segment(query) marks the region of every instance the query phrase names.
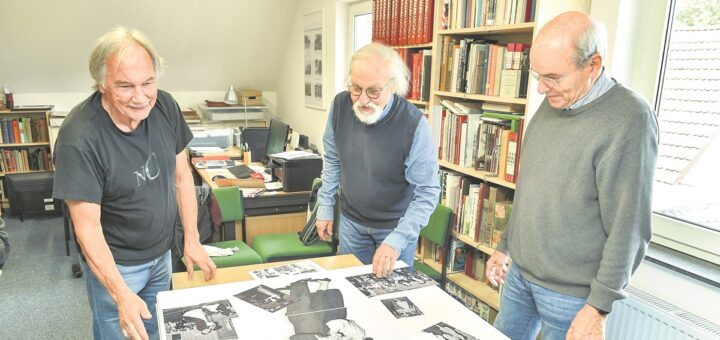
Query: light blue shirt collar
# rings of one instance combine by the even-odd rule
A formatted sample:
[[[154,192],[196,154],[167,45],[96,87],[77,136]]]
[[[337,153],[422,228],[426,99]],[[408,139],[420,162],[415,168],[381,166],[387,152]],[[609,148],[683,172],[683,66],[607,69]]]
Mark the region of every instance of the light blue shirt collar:
[[[378,121],[382,120],[389,112],[392,107],[392,106],[394,99],[395,94],[391,94],[390,97],[390,98],[387,103],[383,110],[383,111],[378,119]]]
[[[578,100],[567,108],[564,110],[574,110],[579,108],[591,102],[605,93],[616,84],[616,81],[610,77],[606,71],[604,65],[601,73],[593,86],[587,94]]]

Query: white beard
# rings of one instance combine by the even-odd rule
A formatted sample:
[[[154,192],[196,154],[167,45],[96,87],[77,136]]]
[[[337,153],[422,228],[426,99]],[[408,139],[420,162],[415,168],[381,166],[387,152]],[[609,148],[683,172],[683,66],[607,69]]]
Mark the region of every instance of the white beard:
[[[353,104],[353,110],[358,120],[367,125],[372,125],[376,123],[379,119],[383,111],[383,109],[371,101],[364,105],[361,104],[359,100]],[[373,112],[369,114],[363,113],[360,109],[362,106],[372,108]]]

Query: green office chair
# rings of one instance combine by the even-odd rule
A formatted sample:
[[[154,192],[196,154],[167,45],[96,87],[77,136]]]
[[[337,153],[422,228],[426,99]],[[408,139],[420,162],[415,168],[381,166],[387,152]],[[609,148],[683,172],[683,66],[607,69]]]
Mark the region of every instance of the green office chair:
[[[449,259],[450,244],[452,236],[450,229],[453,226],[454,216],[452,209],[442,205],[438,204],[430,218],[428,223],[420,232],[420,237],[428,240],[432,243],[440,246],[446,252],[442,258]],[[447,266],[443,265],[440,273],[428,265],[416,260],[413,265],[415,269],[429,276],[440,283],[440,286],[444,291],[447,279]]]
[[[338,218],[338,210],[336,204],[335,211],[335,216],[333,226],[334,230],[331,242],[320,240],[308,245],[303,244],[298,233],[272,234],[266,234],[257,236],[253,238],[252,247],[258,254],[262,258],[263,262],[271,262],[301,259],[335,255],[337,252]],[[312,209],[308,223],[315,223],[316,210],[318,206],[315,202],[317,194],[322,182],[321,179],[314,179],[312,187],[312,192],[309,205]],[[314,224],[310,226],[314,229]]]
[[[237,187],[225,187],[221,188],[213,188],[212,193],[217,204],[217,210],[213,212],[213,222],[221,224],[222,236],[223,241],[209,244],[208,245],[224,249],[237,247],[239,250],[230,256],[216,257],[211,257],[217,268],[238,266],[262,263],[262,258],[251,248],[241,240],[235,240],[234,229],[236,220],[241,220],[243,227],[243,234],[245,232],[244,223],[244,207],[242,197],[242,191]],[[181,259],[185,264],[185,257]]]

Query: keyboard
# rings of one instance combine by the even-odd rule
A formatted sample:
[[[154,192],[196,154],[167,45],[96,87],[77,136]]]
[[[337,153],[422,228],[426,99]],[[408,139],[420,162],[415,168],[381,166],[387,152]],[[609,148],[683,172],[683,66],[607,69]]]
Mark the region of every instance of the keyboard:
[[[227,168],[236,178],[240,179],[244,179],[249,178],[251,173],[254,171],[247,166],[243,164],[240,165],[238,165],[228,168]]]

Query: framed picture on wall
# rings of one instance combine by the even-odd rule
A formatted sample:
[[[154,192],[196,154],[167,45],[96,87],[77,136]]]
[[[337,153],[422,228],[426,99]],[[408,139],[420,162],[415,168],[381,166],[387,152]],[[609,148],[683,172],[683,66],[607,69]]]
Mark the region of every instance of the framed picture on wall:
[[[304,61],[304,91],[305,105],[311,108],[324,109],[324,94],[325,62],[325,40],[323,20],[323,9],[303,15],[303,39]]]

